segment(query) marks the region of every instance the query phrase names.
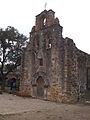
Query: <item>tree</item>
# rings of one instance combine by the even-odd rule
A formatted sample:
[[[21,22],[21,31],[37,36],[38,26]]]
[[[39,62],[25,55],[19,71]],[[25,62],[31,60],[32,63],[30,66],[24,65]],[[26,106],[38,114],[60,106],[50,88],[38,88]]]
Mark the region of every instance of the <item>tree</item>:
[[[21,57],[23,46],[24,48],[27,42],[27,37],[22,34],[19,33],[18,30],[13,27],[9,26],[5,29],[5,30],[1,28],[0,31],[0,66],[1,82],[1,90],[4,91],[5,87],[5,80],[6,76],[21,64]],[[6,69],[3,68],[7,67],[6,68]]]

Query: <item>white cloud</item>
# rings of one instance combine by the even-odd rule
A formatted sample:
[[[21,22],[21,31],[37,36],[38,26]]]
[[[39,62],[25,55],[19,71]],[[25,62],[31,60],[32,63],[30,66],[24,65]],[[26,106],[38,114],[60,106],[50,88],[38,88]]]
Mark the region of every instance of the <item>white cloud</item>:
[[[80,49],[84,51],[89,53],[90,55],[90,46],[89,48],[90,40],[89,32],[90,30],[90,13],[89,15],[90,8],[90,4],[89,0],[54,0],[56,1],[50,0],[13,0],[0,0],[0,27],[4,28],[8,26],[9,25],[13,26],[19,30],[22,33],[29,36],[29,32],[30,32],[32,27],[35,23],[35,16],[44,10],[44,5],[46,1],[47,3],[47,9],[53,9],[56,13],[56,17],[58,17],[60,21],[60,23],[63,27],[63,36],[66,37],[71,37],[74,41],[79,49]]]

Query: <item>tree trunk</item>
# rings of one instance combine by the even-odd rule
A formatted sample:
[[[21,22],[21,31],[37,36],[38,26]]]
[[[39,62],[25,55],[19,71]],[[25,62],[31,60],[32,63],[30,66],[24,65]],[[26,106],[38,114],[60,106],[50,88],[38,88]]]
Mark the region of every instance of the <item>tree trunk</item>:
[[[2,71],[1,73],[1,93],[5,92],[5,77]]]

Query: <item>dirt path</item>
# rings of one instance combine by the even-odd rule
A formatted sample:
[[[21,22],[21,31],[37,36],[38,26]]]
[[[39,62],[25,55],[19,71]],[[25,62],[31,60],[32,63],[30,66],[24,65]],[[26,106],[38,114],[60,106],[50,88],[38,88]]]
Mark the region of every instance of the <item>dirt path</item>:
[[[63,104],[46,101],[36,99],[26,98],[22,98],[17,96],[5,94],[1,95],[0,96],[0,120],[90,120],[90,106],[88,105],[79,105],[81,104],[73,105]]]

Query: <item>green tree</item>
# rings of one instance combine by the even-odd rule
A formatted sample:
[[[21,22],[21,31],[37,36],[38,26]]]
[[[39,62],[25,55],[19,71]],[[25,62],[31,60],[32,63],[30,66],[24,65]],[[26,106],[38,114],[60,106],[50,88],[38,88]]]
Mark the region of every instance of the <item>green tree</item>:
[[[27,37],[22,34],[19,33],[18,30],[13,27],[9,26],[5,29],[2,29],[1,27],[0,32],[0,67],[1,83],[1,91],[3,92],[5,89],[5,80],[6,76],[21,64],[21,60],[22,50],[24,46],[25,48],[27,41]],[[4,70],[4,65],[7,68],[5,69]]]

